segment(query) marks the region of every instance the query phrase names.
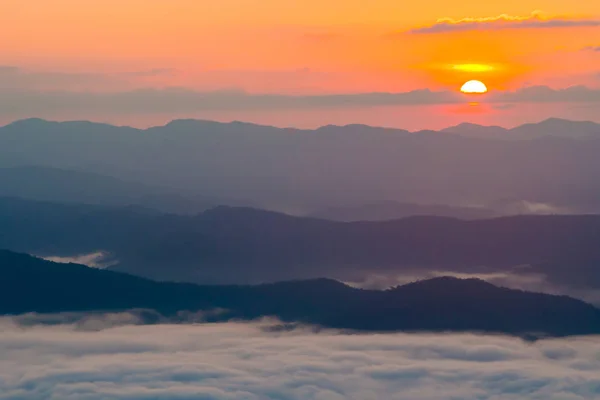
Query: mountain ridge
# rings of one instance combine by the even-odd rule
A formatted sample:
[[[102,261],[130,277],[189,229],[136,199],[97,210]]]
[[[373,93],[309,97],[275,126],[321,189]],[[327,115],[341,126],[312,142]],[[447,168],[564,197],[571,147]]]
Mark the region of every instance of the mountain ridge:
[[[279,318],[282,322],[311,324],[327,328],[347,329],[359,331],[464,332],[470,331],[500,333],[527,337],[584,335],[600,333],[600,310],[580,300],[564,296],[558,296],[500,288],[480,280],[445,277],[409,284],[385,291],[354,289],[334,280],[322,279],[291,281],[251,286],[201,286],[190,284],[158,282],[116,272],[93,269],[75,264],[59,264],[0,249],[0,315],[15,315],[30,313],[91,312],[124,311],[131,309],[145,309],[154,310],[168,317],[176,318],[186,312],[208,312],[219,309],[221,313],[207,314],[209,322],[236,320],[250,320],[269,316]],[[110,287],[110,296],[105,294]]]
[[[59,125],[84,125],[102,127],[124,128],[137,131],[155,131],[161,128],[176,127],[194,128],[203,127],[217,127],[231,125],[245,126],[255,128],[262,128],[284,130],[295,132],[322,132],[326,131],[333,132],[346,128],[365,129],[389,133],[411,133],[415,134],[423,132],[451,133],[460,135],[461,130],[467,130],[471,131],[479,129],[486,131],[518,132],[533,127],[550,127],[558,125],[562,128],[566,127],[583,126],[594,129],[600,134],[600,123],[587,120],[574,120],[552,117],[536,122],[525,123],[509,128],[496,125],[484,125],[475,123],[465,122],[437,130],[425,129],[411,131],[400,128],[351,123],[342,125],[331,124],[319,126],[313,129],[304,129],[292,127],[280,127],[272,125],[247,122],[235,120],[227,122],[205,119],[186,118],[174,119],[162,125],[155,125],[144,128],[139,128],[127,125],[122,125],[84,120],[67,120],[61,121],[33,117],[13,121],[0,127],[0,129],[6,128],[48,124]]]

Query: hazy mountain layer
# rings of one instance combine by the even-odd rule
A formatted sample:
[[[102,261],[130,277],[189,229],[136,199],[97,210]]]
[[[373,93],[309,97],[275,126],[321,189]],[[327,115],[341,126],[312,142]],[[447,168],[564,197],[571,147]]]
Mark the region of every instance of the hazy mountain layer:
[[[178,120],[163,126],[144,130],[85,122],[56,123],[33,119],[21,121],[0,128],[0,167],[36,166],[63,168],[112,176],[121,180],[172,188],[180,195],[210,198],[247,199],[265,208],[304,213],[331,206],[371,204],[387,200],[422,204],[485,205],[501,200],[532,202],[547,210],[579,212],[600,210],[600,182],[595,175],[600,168],[600,130],[596,124],[555,120],[520,127],[506,132],[506,136],[520,138],[524,140],[490,140],[504,137],[499,129],[459,125],[448,132],[417,132],[353,125],[341,127],[328,126],[314,130],[282,129],[236,122],[227,124],[206,121]]]
[[[439,217],[415,217],[392,221],[343,223],[309,218],[302,218],[248,208],[218,207],[193,217],[162,214],[144,209],[58,204],[26,201],[18,199],[0,199],[0,247],[43,256],[71,256],[102,251],[111,255],[118,264],[111,268],[160,280],[179,280],[206,283],[250,283],[322,277],[353,281],[372,274],[397,274],[417,271],[453,271],[467,273],[512,272],[520,274],[543,274],[549,281],[583,288],[600,288],[600,276],[597,272],[600,258],[600,216],[522,216],[470,221]]]

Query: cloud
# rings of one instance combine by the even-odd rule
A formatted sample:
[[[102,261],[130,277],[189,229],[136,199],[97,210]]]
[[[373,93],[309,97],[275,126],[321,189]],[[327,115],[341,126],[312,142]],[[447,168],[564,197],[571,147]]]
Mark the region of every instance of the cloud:
[[[579,19],[564,17],[546,17],[540,12],[534,12],[528,16],[514,16],[503,14],[498,16],[488,17],[455,19],[449,18],[438,19],[435,24],[427,26],[411,29],[408,33],[417,34],[429,34],[466,31],[481,30],[533,29],[581,27],[600,27],[600,19]]]
[[[498,286],[506,287],[537,292],[547,292],[555,294],[556,290],[550,290],[549,286],[546,281],[546,276],[542,274],[516,268],[500,272],[496,271],[478,271],[468,272],[425,270],[416,270],[402,273],[384,274],[368,274],[361,279],[355,282],[344,282],[353,287],[375,290],[385,290],[399,285],[403,285],[420,280],[430,279],[438,277],[446,277],[450,276],[462,279],[472,279],[472,278],[484,280]]]
[[[539,293],[543,293],[555,295],[565,295],[583,300],[600,307],[600,290],[588,287],[573,286],[563,280],[559,282],[552,278],[552,272],[529,265],[519,265],[509,268],[503,268],[499,270],[492,268],[478,267],[464,271],[455,270],[440,270],[412,269],[400,272],[394,271],[386,271],[375,273],[368,272],[363,275],[355,275],[351,281],[344,280],[344,283],[350,286],[364,289],[383,290],[417,281],[439,277],[451,276],[462,279],[474,278],[484,280],[497,286]]]
[[[600,46],[587,46],[589,47],[585,47],[584,50],[587,51],[600,52]]]
[[[121,326],[138,325],[142,325],[160,322],[164,323],[168,322],[165,318],[156,312],[151,310],[130,310],[125,312],[103,313],[95,313],[67,312],[55,314],[43,314],[31,313],[15,316],[9,320],[14,325],[24,328],[39,326],[63,326],[68,325],[70,329],[78,331],[98,331]],[[1,329],[2,322],[0,322]]]
[[[199,90],[182,87],[151,88],[148,79],[174,76],[178,71],[167,68],[109,74],[38,71],[30,71],[12,66],[0,66],[0,118],[11,120],[35,116],[46,118],[78,118],[176,114],[181,115],[200,112],[307,110],[335,108],[456,104],[465,102],[465,98],[455,91],[435,91],[427,89],[390,93],[385,92],[338,94],[307,94],[249,93],[235,88],[226,90]],[[577,86],[560,89],[553,89],[547,86],[530,86],[515,91],[490,93],[480,100],[492,104],[497,109],[508,109],[516,103],[529,102],[537,103],[566,102],[588,103],[600,101],[600,90]],[[245,87],[248,79],[269,86],[277,87],[284,82],[292,81],[297,83],[331,79],[330,74],[305,68],[286,71],[211,71],[204,73],[213,82],[236,81],[239,87]]]
[[[120,74],[124,76],[143,77],[171,76],[177,76],[178,70],[171,68],[154,68],[156,69],[145,70],[139,71],[127,72]]]
[[[0,90],[0,116],[15,119],[34,116],[47,117],[64,114],[77,115],[88,113],[117,116],[128,115],[143,115],[177,113],[190,113],[206,111],[266,111],[387,106],[400,106],[458,104],[466,101],[459,93],[448,91],[433,91],[426,89],[396,93],[366,93],[311,95],[251,94],[238,90],[216,91],[199,91],[183,88],[166,88],[108,92],[71,91],[7,90]],[[600,101],[600,90],[588,88],[584,86],[575,86],[557,90],[546,86],[532,86],[513,91],[503,92],[493,92],[481,98],[482,103],[501,104],[505,109],[509,103],[557,103],[562,102],[587,103]]]
[[[517,106],[514,104],[496,104],[492,106],[494,109],[502,111],[509,110],[514,108]]]
[[[346,400],[382,399],[398,400],[495,399],[591,399],[600,395],[600,337],[551,340],[527,343],[517,339],[498,336],[382,334],[374,335],[344,335],[329,331],[315,333],[305,329],[282,332],[269,331],[265,323],[246,324],[118,326],[94,332],[78,330],[69,325],[24,327],[4,318],[0,323],[0,398],[13,400],[38,398],[59,399],[149,399]]]
[[[0,76],[11,76],[19,73],[20,69],[16,67],[12,66],[8,66],[0,65]]]
[[[109,76],[103,74],[89,73],[62,72],[46,71],[30,71],[20,68],[12,66],[0,66],[0,89],[6,90],[9,89],[17,89],[24,90],[35,89],[44,90],[61,87],[65,89],[75,89],[82,86],[105,84],[110,82]]]
[[[25,69],[14,66],[0,66],[0,91],[15,90],[43,91],[54,90],[106,90],[122,88],[131,86],[132,80],[146,78],[150,78],[164,76],[174,76],[177,71],[173,69],[165,68],[159,68],[147,70],[113,73],[75,72],[53,71],[37,71]]]
[[[529,102],[533,103],[564,102],[596,102],[600,101],[600,90],[596,89],[592,89],[581,85],[578,85],[560,89],[554,89],[547,86],[534,86],[526,87],[513,91],[491,93],[488,101],[495,103],[518,103]]]
[[[462,101],[457,93],[447,92],[436,92],[425,89],[401,93],[371,93],[324,95],[315,95],[249,94],[238,90],[203,92],[182,88],[169,88],[167,89],[144,89],[111,93],[60,91],[0,91],[0,116],[21,116],[44,115],[63,112],[73,113],[82,112],[104,113],[120,115],[133,114],[174,113],[204,111],[261,110],[310,109],[321,108],[396,105],[417,105],[454,103]]]
[[[518,201],[505,205],[504,214],[513,215],[525,214],[530,215],[571,215],[576,214],[576,211],[568,208],[568,207],[557,206],[550,203],[538,202],[524,200]]]
[[[118,263],[118,261],[113,259],[110,253],[100,251],[96,252],[72,256],[41,256],[40,258],[50,261],[58,263],[72,263],[84,265],[94,268],[98,268],[102,269],[114,265]]]

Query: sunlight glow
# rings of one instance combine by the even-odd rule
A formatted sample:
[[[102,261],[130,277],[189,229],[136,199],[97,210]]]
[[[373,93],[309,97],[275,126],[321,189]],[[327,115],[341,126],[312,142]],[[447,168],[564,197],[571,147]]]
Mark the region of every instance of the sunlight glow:
[[[470,64],[458,64],[452,65],[452,69],[455,70],[463,72],[489,72],[494,70],[495,69],[492,65],[472,63],[468,63]]]

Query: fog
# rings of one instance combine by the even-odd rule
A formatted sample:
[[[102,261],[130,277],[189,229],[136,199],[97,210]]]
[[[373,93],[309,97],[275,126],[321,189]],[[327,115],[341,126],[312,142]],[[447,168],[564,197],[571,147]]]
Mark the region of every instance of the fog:
[[[600,337],[547,340],[529,343],[514,338],[468,334],[427,335],[405,334],[356,335],[302,328],[283,332],[270,330],[275,321],[261,321],[249,324],[238,323],[140,326],[135,315],[125,313],[92,317],[96,321],[94,329],[83,329],[72,315],[61,320],[71,322],[61,325],[36,325],[37,317],[0,320],[0,399],[111,399],[317,399],[322,400],[363,399],[480,399],[590,399],[600,397]]]

